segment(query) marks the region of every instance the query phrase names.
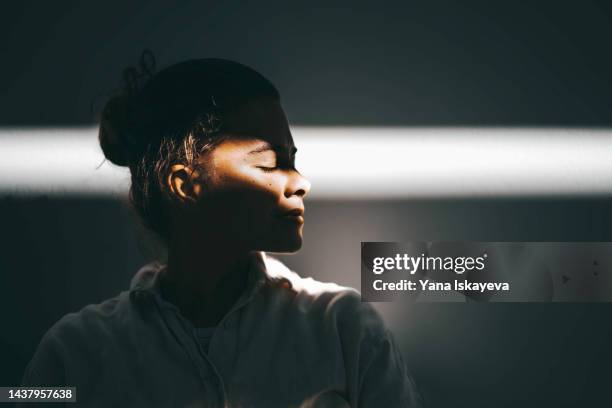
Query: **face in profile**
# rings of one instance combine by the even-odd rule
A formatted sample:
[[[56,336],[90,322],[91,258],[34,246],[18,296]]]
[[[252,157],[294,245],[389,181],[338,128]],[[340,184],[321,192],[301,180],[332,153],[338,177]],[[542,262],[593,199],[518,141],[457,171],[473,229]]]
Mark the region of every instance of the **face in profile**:
[[[302,233],[304,222],[304,198],[310,190],[310,184],[295,168],[296,149],[285,114],[279,102],[272,100],[257,100],[243,106],[228,117],[227,138],[216,147],[205,157],[203,165],[207,170],[205,181],[198,187],[197,215],[199,227],[207,234],[212,234],[214,239],[246,249],[276,252],[290,252],[298,250],[302,244]]]

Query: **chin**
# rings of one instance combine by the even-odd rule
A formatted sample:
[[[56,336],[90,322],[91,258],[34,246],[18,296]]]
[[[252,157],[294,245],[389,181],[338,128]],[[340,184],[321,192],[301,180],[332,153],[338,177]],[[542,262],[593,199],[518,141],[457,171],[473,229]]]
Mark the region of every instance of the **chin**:
[[[287,237],[284,239],[276,241],[270,245],[266,245],[264,251],[270,252],[283,253],[292,253],[297,251],[301,249],[303,241],[302,236],[296,236],[292,237]]]

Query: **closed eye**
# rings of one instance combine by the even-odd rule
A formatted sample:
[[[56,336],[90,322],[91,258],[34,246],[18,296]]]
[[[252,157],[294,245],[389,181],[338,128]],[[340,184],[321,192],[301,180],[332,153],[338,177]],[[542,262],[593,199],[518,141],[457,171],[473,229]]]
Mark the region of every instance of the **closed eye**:
[[[265,172],[270,172],[275,170],[279,167],[274,166],[276,167],[259,166],[255,166]]]

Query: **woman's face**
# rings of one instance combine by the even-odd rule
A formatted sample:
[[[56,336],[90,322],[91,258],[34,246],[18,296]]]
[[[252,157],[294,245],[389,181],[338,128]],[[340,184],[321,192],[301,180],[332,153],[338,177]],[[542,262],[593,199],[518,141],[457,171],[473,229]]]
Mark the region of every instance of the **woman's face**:
[[[295,156],[296,150],[285,114],[278,101],[260,99],[245,105],[231,114],[226,118],[228,138],[215,147],[205,160],[208,173],[205,183],[201,186],[198,205],[202,228],[225,242],[230,242],[249,249],[276,252],[289,252],[298,250],[302,244],[302,232],[304,221],[304,198],[310,189],[310,183],[295,169]]]

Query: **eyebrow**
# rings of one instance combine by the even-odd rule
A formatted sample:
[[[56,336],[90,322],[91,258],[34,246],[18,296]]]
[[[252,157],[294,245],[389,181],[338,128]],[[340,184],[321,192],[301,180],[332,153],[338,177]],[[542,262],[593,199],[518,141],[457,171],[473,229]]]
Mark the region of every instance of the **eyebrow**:
[[[268,151],[281,152],[288,150],[284,147],[279,145],[273,145],[268,142],[262,142],[264,143],[260,146],[250,151],[248,154],[255,154],[264,152]],[[292,155],[294,155],[298,152],[296,147],[292,147],[291,152]]]

